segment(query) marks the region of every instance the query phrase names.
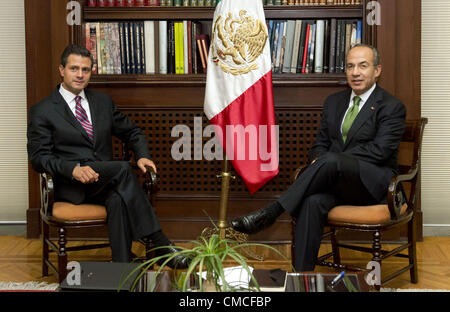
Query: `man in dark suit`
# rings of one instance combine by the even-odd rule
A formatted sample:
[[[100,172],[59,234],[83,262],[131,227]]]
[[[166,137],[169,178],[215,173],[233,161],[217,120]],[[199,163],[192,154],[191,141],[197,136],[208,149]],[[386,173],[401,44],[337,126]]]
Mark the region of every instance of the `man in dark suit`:
[[[47,97],[30,108],[28,134],[28,154],[33,168],[40,173],[47,172],[53,176],[55,184],[55,200],[66,201],[76,204],[93,203],[105,205],[107,210],[107,220],[112,253],[112,260],[116,262],[127,262],[131,260],[131,248],[132,240],[147,237],[157,246],[166,246],[172,244],[161,230],[158,220],[129,162],[112,160],[112,136],[116,136],[129,145],[134,152],[138,167],[145,173],[147,165],[156,171],[155,164],[150,159],[146,137],[141,130],[130,121],[127,116],[121,113],[108,95],[87,89],[93,64],[92,56],[88,50],[80,46],[70,45],[63,52],[59,69],[63,82]],[[186,265],[186,258],[179,257],[170,263],[181,267]],[[170,247],[160,250],[159,254],[173,253],[175,248]]]
[[[347,56],[346,67],[347,80],[351,89],[329,96],[324,103],[322,118],[317,136],[309,155],[310,165],[280,198],[262,209],[245,216],[232,220],[231,224],[234,229],[244,233],[253,234],[273,224],[278,216],[286,211],[292,216],[297,218],[297,226],[295,230],[295,266],[297,271],[309,271],[314,269],[319,249],[324,224],[328,213],[334,206],[343,204],[354,205],[371,205],[386,202],[387,190],[391,177],[397,172],[397,158],[398,148],[404,131],[406,114],[405,106],[397,99],[375,84],[382,71],[378,52],[373,46],[357,45],[350,50]]]

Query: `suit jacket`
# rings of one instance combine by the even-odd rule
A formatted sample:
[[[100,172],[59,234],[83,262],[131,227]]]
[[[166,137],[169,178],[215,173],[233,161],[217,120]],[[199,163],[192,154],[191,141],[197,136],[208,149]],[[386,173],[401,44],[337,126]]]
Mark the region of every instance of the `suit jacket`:
[[[134,151],[136,159],[144,157],[150,158],[146,137],[138,127],[125,115],[121,113],[108,95],[91,90],[85,89],[85,93],[89,103],[94,133],[94,142],[91,143],[86,133],[59,92],[59,85],[50,95],[30,108],[29,121],[27,132],[28,142],[27,147],[28,153],[33,169],[40,173],[46,172],[51,174],[58,183],[55,183],[55,197],[65,199],[77,203],[81,202],[84,197],[84,185],[72,179],[72,173],[75,166],[91,161],[113,161],[112,142],[112,135],[129,144]]]
[[[357,159],[359,163],[361,180],[375,199],[382,200],[386,197],[386,193],[391,177],[398,172],[398,149],[405,127],[406,109],[402,102],[383,89],[377,86],[357,116],[349,132],[345,144],[343,141],[341,131],[341,123],[348,107],[351,95],[351,89],[346,90],[328,97],[324,104],[322,119],[316,139],[309,156],[310,162],[327,152],[344,153]]]

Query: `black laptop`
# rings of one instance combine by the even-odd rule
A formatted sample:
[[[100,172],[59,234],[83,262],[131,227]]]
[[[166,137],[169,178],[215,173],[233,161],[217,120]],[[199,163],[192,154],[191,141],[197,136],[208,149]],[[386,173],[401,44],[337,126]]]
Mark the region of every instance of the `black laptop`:
[[[103,262],[87,262],[79,261],[81,274],[79,280],[75,279],[73,273],[69,272],[67,278],[61,283],[60,288],[61,291],[112,291],[117,292],[120,286],[120,291],[132,291],[132,286],[135,280],[141,272],[138,268],[141,263],[125,263]],[[138,281],[135,291],[139,291],[142,283]],[[125,279],[132,273],[132,274],[126,281]]]

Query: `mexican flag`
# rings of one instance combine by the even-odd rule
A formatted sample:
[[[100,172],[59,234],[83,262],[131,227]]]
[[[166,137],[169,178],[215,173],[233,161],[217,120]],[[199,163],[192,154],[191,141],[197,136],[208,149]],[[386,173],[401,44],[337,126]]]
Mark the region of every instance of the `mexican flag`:
[[[216,7],[212,28],[211,43],[208,57],[206,89],[204,107],[204,112],[210,121],[215,127],[216,134],[228,158],[232,163],[236,171],[243,179],[250,193],[254,193],[270,180],[278,174],[278,127],[275,122],[270,51],[269,39],[262,2],[258,0],[222,0]]]

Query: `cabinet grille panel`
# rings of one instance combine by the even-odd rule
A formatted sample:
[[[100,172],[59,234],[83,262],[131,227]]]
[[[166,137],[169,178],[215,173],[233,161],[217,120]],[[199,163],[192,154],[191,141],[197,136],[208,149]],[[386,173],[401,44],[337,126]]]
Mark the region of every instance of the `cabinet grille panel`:
[[[189,198],[189,194],[204,195],[217,195],[221,190],[221,182],[216,176],[222,170],[223,162],[219,160],[194,160],[194,135],[200,133],[201,136],[204,129],[209,123],[201,110],[154,111],[148,110],[139,112],[123,110],[126,115],[142,129],[148,138],[150,153],[157,166],[160,180],[159,191],[166,193],[185,193]],[[257,194],[261,195],[278,194],[290,187],[292,174],[299,166],[307,164],[307,153],[314,141],[320,122],[321,114],[320,110],[300,111],[278,111],[276,116],[279,127],[280,153],[280,174],[263,187]],[[183,160],[177,161],[172,158],[171,153],[172,145],[181,137],[171,137],[172,129],[178,125],[186,125],[191,131],[191,160]],[[249,194],[241,178],[237,176],[236,180],[232,180],[230,192],[234,194]],[[121,145],[119,139],[114,139],[114,157],[119,158],[121,154]],[[194,130],[194,117],[202,118],[202,129]],[[202,148],[212,138],[202,138]]]

